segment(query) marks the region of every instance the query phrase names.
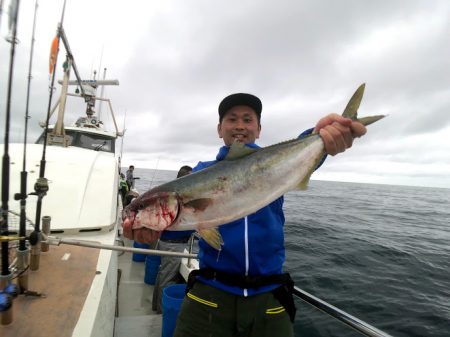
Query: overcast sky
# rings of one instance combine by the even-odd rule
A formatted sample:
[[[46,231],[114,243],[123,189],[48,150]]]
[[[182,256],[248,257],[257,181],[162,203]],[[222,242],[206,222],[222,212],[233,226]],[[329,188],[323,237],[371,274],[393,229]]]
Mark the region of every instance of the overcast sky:
[[[341,113],[352,94],[361,83],[366,83],[366,91],[358,115],[389,114],[387,118],[369,127],[368,133],[344,153],[328,159],[312,179],[444,187],[450,188],[450,1],[343,0],[339,1],[263,0],[182,0],[166,1],[68,0],[64,20],[64,27],[80,73],[83,78],[92,78],[94,70],[107,69],[107,78],[119,79],[120,87],[105,87],[105,95],[111,99],[121,128],[126,120],[126,134],[123,145],[123,166],[177,170],[182,164],[194,165],[200,160],[213,160],[221,143],[216,131],[218,119],[217,106],[222,98],[233,92],[248,92],[257,95],[263,101],[261,147],[295,137],[330,112]],[[48,60],[50,45],[61,17],[62,1],[39,0],[31,86],[29,140],[33,142],[40,132],[37,122],[45,120],[49,99]],[[21,1],[15,63],[12,105],[11,141],[22,141],[34,2]],[[8,33],[6,1],[1,24],[0,57],[0,130],[3,144],[6,97],[10,44],[3,39]],[[61,49],[58,60],[57,80],[62,78],[61,65],[66,53]],[[108,125],[107,108],[102,106],[102,117]],[[69,99],[68,110],[77,108]],[[54,105],[60,89],[53,98]]]

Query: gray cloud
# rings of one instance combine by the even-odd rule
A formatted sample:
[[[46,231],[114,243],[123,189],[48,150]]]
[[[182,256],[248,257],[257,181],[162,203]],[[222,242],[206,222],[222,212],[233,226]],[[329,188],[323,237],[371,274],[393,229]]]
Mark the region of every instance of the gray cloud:
[[[450,4],[446,1],[288,1],[208,1],[204,0],[160,2],[136,1],[126,5],[119,0],[89,2],[82,0],[73,3],[69,1],[64,25],[82,77],[91,77],[94,69],[108,68],[108,77],[120,79],[120,87],[108,87],[104,92],[111,98],[121,126],[126,112],[126,135],[123,146],[124,166],[133,163],[140,167],[177,169],[181,161],[194,164],[198,161],[212,159],[221,143],[216,132],[218,103],[226,94],[239,91],[252,92],[263,100],[261,145],[267,145],[295,137],[327,113],[342,111],[350,96],[360,83],[366,82],[366,93],[360,109],[360,115],[385,114],[389,117],[370,127],[367,136],[357,140],[351,150],[328,161],[316,176],[325,178],[346,179],[352,175],[372,182],[418,184],[437,186],[450,183],[441,176],[442,167],[450,167],[449,148],[443,139],[450,129],[449,68]],[[41,133],[36,123],[45,119],[48,103],[48,58],[50,42],[55,33],[61,5],[57,0],[42,4],[39,8],[30,111],[30,139]],[[22,3],[19,31],[21,43],[17,50],[14,91],[14,107],[11,139],[20,141],[23,119],[33,4]],[[0,131],[3,135],[8,52],[10,46],[2,39],[0,43],[0,95]],[[381,163],[392,171],[377,168],[374,162]],[[2,37],[8,32],[2,17]],[[61,50],[59,61],[65,57]]]

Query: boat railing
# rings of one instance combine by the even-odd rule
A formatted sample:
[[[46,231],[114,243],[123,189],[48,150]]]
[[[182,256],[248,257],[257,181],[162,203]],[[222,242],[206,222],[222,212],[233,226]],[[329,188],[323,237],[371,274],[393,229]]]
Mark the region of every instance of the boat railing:
[[[343,311],[305,291],[295,286],[293,294],[298,298],[306,302],[316,308],[320,310],[343,323],[352,328],[363,335],[371,337],[392,337],[392,336],[359,319]]]
[[[350,327],[365,336],[372,337],[392,337],[392,336],[357,318],[336,307],[295,286],[294,287],[293,295],[325,313]],[[197,232],[191,235],[188,244],[188,253],[193,254],[194,241],[198,236]],[[191,258],[189,258],[187,263],[188,267],[191,267]]]

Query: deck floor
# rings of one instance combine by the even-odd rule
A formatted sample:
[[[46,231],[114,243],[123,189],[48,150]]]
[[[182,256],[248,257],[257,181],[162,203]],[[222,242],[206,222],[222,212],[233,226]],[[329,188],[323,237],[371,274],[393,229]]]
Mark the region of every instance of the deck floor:
[[[49,251],[40,255],[39,271],[28,271],[29,278],[28,285],[28,290],[43,294],[43,297],[37,297],[21,295],[13,301],[13,320],[11,324],[0,327],[0,337],[10,337],[32,336],[36,337],[45,336],[71,336],[78,319],[93,280],[96,275],[96,267],[99,254],[99,250],[87,249],[81,247],[65,245],[52,246]]]
[[[149,285],[144,282],[145,268],[145,263],[132,261],[132,253],[124,253],[118,257],[118,265],[121,272],[120,281],[118,291],[118,318],[116,316],[114,337],[160,337],[162,328],[162,315],[159,315],[152,311],[152,302],[153,286]],[[124,238],[124,242],[126,246],[132,246],[131,241]]]

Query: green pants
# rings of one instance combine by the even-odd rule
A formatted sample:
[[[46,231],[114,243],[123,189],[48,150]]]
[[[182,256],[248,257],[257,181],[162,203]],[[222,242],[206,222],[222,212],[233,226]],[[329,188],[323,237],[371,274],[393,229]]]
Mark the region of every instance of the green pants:
[[[278,337],[293,337],[293,326],[286,311],[270,292],[249,297],[237,296],[206,285],[200,282],[196,282],[183,301],[175,330],[174,337]]]

